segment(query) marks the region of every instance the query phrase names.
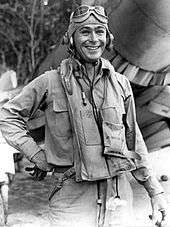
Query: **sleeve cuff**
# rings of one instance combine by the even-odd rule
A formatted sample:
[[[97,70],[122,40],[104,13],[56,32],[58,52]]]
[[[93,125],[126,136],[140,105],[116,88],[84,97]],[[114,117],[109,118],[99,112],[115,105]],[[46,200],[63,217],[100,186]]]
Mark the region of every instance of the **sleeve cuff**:
[[[146,181],[140,182],[144,187],[145,189],[148,193],[149,197],[151,197],[151,198],[158,194],[160,194],[164,192],[164,191],[161,185],[155,176],[150,176]]]
[[[36,144],[36,143],[33,139],[29,139],[31,140],[28,140],[23,144],[20,146],[21,151],[25,154],[26,158],[31,161],[32,157],[34,156],[39,152],[41,152],[39,151],[43,149],[42,148]]]

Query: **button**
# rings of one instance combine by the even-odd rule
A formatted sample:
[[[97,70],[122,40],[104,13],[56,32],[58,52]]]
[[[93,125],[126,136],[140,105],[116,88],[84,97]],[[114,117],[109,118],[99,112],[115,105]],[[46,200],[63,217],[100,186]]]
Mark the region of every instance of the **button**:
[[[131,168],[131,166],[129,165],[127,165],[127,170],[130,170]]]
[[[97,199],[97,204],[100,205],[102,204],[102,200],[101,199]]]

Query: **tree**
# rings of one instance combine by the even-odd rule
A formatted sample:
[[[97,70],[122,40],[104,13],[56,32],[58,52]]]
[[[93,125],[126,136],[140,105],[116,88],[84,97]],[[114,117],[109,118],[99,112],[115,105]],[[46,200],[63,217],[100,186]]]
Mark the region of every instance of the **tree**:
[[[33,78],[36,71],[40,64],[53,47],[57,45],[65,31],[68,21],[69,15],[71,10],[72,0],[48,0],[46,5],[44,4],[44,0],[1,0],[0,5],[0,50],[0,61],[1,63],[5,61],[6,64],[16,70],[18,79],[21,84],[25,83]]]

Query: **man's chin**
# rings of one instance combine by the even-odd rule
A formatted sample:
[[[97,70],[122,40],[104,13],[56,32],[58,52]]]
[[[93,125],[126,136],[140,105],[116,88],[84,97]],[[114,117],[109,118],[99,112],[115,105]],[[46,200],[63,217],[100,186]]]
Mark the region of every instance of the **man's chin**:
[[[97,55],[99,56],[88,57],[84,60],[86,60],[86,62],[93,63],[97,61],[98,61],[98,60],[101,56],[102,55]]]
[[[100,58],[97,58],[93,59],[86,59],[85,62],[88,63],[94,63],[98,62],[98,59]]]

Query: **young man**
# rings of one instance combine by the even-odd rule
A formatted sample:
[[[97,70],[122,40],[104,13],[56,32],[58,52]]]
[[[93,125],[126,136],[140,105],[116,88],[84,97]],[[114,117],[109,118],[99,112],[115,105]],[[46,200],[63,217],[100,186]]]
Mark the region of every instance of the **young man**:
[[[52,171],[56,179],[54,187],[50,197],[50,218],[52,226],[67,227],[91,227],[104,226],[106,203],[110,193],[117,199],[126,198],[130,202],[129,186],[125,173],[131,171],[133,175],[145,188],[150,196],[153,210],[152,219],[159,225],[156,214],[159,210],[162,215],[161,223],[165,218],[165,202],[162,188],[150,170],[147,158],[147,150],[136,122],[134,100],[129,82],[124,76],[115,72],[113,66],[101,56],[105,48],[111,48],[113,38],[108,28],[108,20],[103,7],[82,5],[72,13],[68,30],[63,41],[68,47],[70,57],[62,62],[59,68],[45,73],[37,78],[25,87],[21,93],[12,100],[5,104],[1,112],[0,121],[0,127],[6,140],[13,146],[24,153],[30,161],[34,163],[33,174],[38,180],[43,179],[48,171]],[[25,122],[42,106],[46,117],[46,127],[45,150],[41,149],[29,135]],[[111,189],[106,187],[111,185]],[[111,184],[107,184],[108,180]]]

